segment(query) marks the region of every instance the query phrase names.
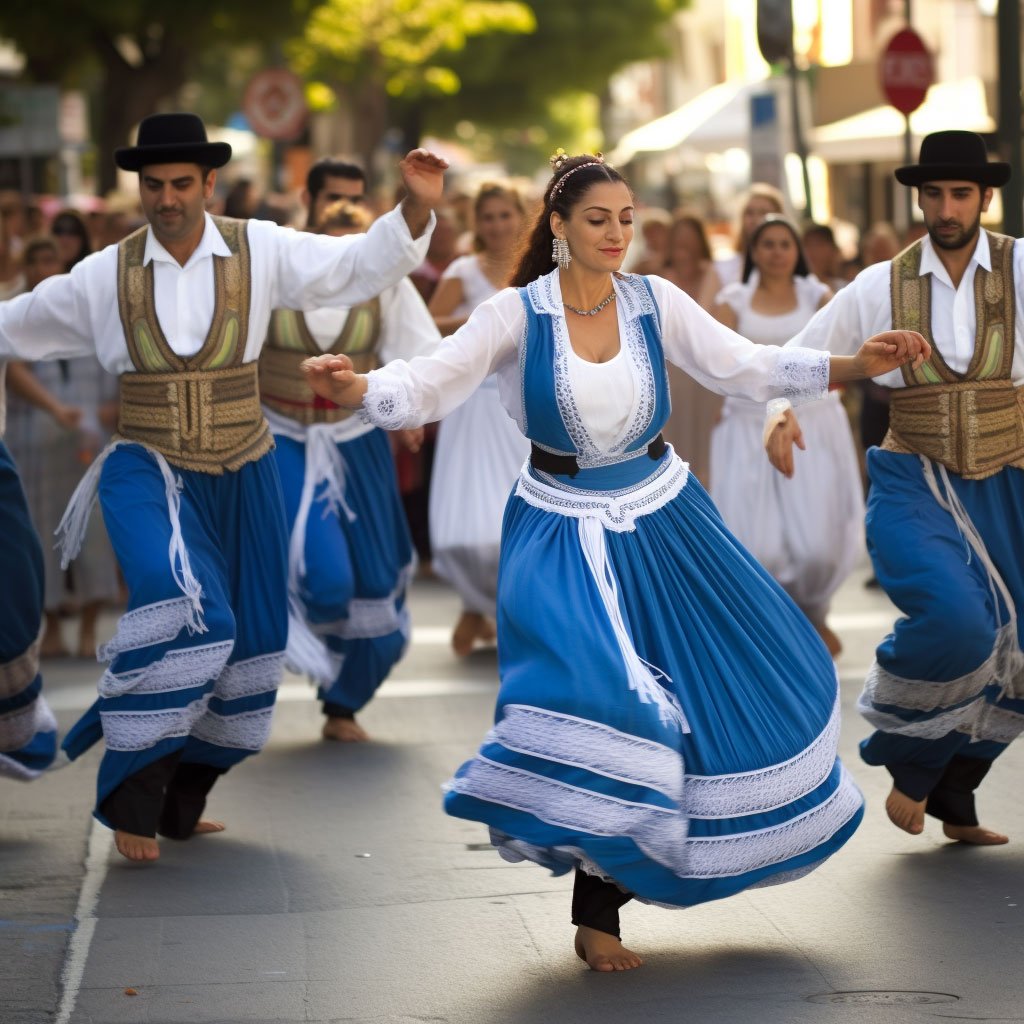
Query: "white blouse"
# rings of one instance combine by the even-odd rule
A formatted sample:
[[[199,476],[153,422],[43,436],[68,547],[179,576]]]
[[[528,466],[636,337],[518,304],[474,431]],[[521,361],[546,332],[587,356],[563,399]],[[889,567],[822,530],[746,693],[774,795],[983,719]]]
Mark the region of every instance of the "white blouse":
[[[518,350],[525,334],[526,314],[518,291],[509,287],[481,305],[460,329],[445,339],[432,356],[393,362],[368,374],[368,389],[363,405],[365,417],[386,429],[410,427],[440,419],[466,400],[488,375],[496,372],[502,404],[523,430],[524,424]],[[830,369],[827,354],[755,345],[716,321],[683,291],[662,278],[650,277],[650,283],[658,308],[665,357],[717,394],[734,394],[761,402],[784,395],[796,404],[825,396]],[[569,381],[587,433],[606,452],[609,438],[621,438],[624,420],[633,417],[644,398],[642,378],[634,359],[617,358],[594,369],[570,358]],[[633,286],[615,278],[621,342],[626,339],[628,322],[641,315]],[[557,270],[541,280],[544,311],[556,318],[556,334],[566,331]],[[601,378],[602,399],[588,393],[596,378]]]
[[[398,208],[378,219],[364,235],[337,237],[300,232],[265,221],[248,220],[252,286],[245,363],[257,359],[266,336],[272,308],[307,310],[366,301],[413,270],[423,261],[435,218],[419,238],[413,239]],[[0,357],[37,360],[96,355],[105,369],[114,374],[132,372],[119,313],[117,290],[117,244],[87,257],[67,274],[48,278],[29,293],[0,304]],[[208,333],[214,310],[213,256],[231,254],[209,215],[201,243],[182,267],[148,231],[144,261],[154,267],[155,308],[160,325],[174,353],[187,357],[199,351]]]

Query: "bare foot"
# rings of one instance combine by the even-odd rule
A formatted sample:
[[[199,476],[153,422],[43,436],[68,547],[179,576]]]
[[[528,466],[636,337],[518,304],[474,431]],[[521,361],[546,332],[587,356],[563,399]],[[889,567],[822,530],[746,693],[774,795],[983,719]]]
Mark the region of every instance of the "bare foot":
[[[156,861],[159,857],[159,848],[157,840],[153,837],[140,836],[120,830],[115,830],[115,844],[119,854],[132,861],[143,862]]]
[[[60,627],[60,619],[56,613],[46,612],[46,625],[39,649],[39,657],[44,659],[68,657],[69,652],[64,644]]]
[[[914,800],[902,793],[894,785],[886,801],[886,809],[889,819],[899,828],[913,835],[920,835],[924,829],[925,800]]]
[[[575,936],[575,950],[580,959],[584,960],[592,970],[600,972],[624,971],[643,966],[643,960],[636,954],[627,948],[613,935],[580,925]]]
[[[943,831],[948,839],[967,844],[984,846],[1003,845],[1009,842],[1009,836],[978,826],[958,826],[944,823]]]
[[[217,820],[205,819],[200,819],[197,823],[193,831],[193,835],[198,835],[218,833],[225,831],[226,825],[222,822]]]
[[[456,655],[460,657],[467,657],[471,652],[476,640],[484,634],[486,627],[486,621],[484,616],[475,612],[463,611],[453,631],[451,641],[452,647]]]
[[[819,623],[815,623],[815,628],[828,650],[833,659],[838,658],[842,651],[842,645],[837,635],[823,622]]]
[[[332,717],[327,719],[323,727],[322,736],[326,740],[345,742],[366,742],[370,740],[370,736],[354,719],[346,718]]]

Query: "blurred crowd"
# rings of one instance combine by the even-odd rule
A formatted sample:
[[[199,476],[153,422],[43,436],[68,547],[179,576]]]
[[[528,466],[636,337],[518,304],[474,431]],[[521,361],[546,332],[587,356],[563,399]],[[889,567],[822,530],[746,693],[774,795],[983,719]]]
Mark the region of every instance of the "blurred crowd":
[[[98,514],[82,555],[71,569],[62,569],[49,540],[81,475],[116,430],[117,384],[92,358],[9,366],[7,442],[20,468],[32,514],[46,551],[46,627],[41,649],[43,657],[94,656],[98,612],[121,601],[123,588]],[[754,184],[740,200],[729,232],[690,208],[672,211],[641,205],[637,209],[635,239],[623,270],[666,277],[715,317],[744,332],[727,301],[730,286],[746,285],[757,310],[757,288],[771,255],[752,251],[752,241],[764,221],[782,220],[793,235],[792,253],[783,262],[782,284],[800,277],[821,283],[808,316],[866,266],[889,259],[924,231],[917,226],[900,237],[890,224],[878,223],[858,237],[850,225],[797,224],[788,214],[783,194],[770,185]],[[536,197],[528,189],[488,181],[475,187],[455,187],[438,217],[425,263],[410,277],[443,334],[452,333],[471,311],[468,295],[451,285],[439,290],[442,281],[462,280],[459,259],[474,257],[479,271],[495,290],[511,270],[521,227],[530,222]],[[0,193],[0,300],[33,289],[48,276],[68,272],[89,254],[118,241],[145,223],[140,206],[129,197],[82,201],[80,210],[52,198],[27,198],[18,193]],[[372,192],[360,172],[348,181],[337,175],[311,197],[262,192],[254,182],[244,178],[219,186],[209,212],[232,217],[268,219],[303,230],[335,231],[362,230],[397,197]],[[713,488],[712,439],[722,420],[722,400],[670,367],[674,415],[665,433],[704,484]],[[431,573],[431,480],[437,431],[433,425],[417,453],[396,444],[395,456],[403,499],[423,573]],[[886,391],[870,382],[841,396],[859,449],[881,442],[888,423]],[[475,611],[472,627],[464,625],[460,653],[493,633],[484,613]],[[78,620],[74,643],[65,644],[67,618]],[[793,285],[793,309],[806,287]]]

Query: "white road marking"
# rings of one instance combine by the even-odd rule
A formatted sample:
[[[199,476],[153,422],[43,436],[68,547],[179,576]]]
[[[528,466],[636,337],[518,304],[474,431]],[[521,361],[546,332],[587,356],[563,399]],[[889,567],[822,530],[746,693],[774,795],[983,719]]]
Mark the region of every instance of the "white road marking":
[[[83,881],[75,914],[77,926],[71,937],[62,973],[62,993],[60,1006],[54,1024],[69,1024],[83,979],[91,943],[97,923],[95,912],[102,886],[108,870],[109,853],[113,843],[113,833],[93,818],[90,834]]]
[[[856,612],[829,614],[826,619],[830,627],[838,633],[844,630],[875,630],[879,632],[880,638],[891,630],[899,612],[894,609],[880,611]]]

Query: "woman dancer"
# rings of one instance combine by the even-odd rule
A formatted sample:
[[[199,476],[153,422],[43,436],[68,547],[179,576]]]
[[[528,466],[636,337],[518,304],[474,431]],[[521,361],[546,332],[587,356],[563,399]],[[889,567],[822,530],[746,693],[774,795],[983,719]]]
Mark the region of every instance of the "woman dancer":
[[[444,419],[439,428],[430,493],[429,518],[433,569],[456,588],[464,607],[452,635],[452,647],[459,657],[468,655],[477,641],[494,641],[499,550],[502,517],[509,490],[529,453],[529,445],[500,402],[496,377],[490,375],[468,400]],[[443,334],[450,334],[463,325],[476,307],[499,291],[509,279],[524,218],[523,202],[513,189],[493,183],[481,186],[474,203],[475,253],[456,259],[446,270],[428,307]]]
[[[842,644],[825,622],[833,594],[851,571],[863,549],[864,504],[861,477],[849,422],[836,390],[823,401],[810,406],[800,417],[808,450],[799,453],[800,472],[790,480],[774,470],[763,455],[764,406],[740,396],[728,397],[711,442],[711,495],[730,530],[784,588],[810,620],[833,656],[839,655]],[[770,215],[753,233],[741,283],[728,286],[719,294],[715,317],[745,337],[761,345],[782,345],[800,331],[833,293],[809,273],[795,226],[778,215]]]
[[[631,898],[683,907],[807,872],[841,847],[859,824],[863,798],[837,759],[837,677],[828,653],[803,615],[725,528],[704,490],[658,433],[668,414],[665,355],[712,388],[759,400],[784,394],[799,401],[822,397],[829,379],[851,380],[912,359],[919,363],[929,346],[910,331],[879,335],[847,359],[754,345],[725,328],[669,282],[617,273],[632,235],[633,196],[620,174],[594,155],[558,161],[513,285],[486,302],[434,355],[356,376],[343,358],[317,357],[304,364],[315,391],[389,426],[410,425],[446,414],[496,371],[503,403],[532,442],[531,454],[505,510],[498,602],[499,657],[502,682],[494,727],[477,757],[463,765],[447,788],[447,812],[489,825],[492,841],[507,859],[531,859],[561,874],[575,867],[576,952],[596,971],[626,970],[642,963],[619,939],[618,908]]]
[[[713,428],[721,413],[722,399],[673,365],[668,364],[668,374],[671,402],[671,415],[664,429],[665,439],[688,460],[690,469],[706,488],[710,484],[710,445]],[[712,254],[703,221],[692,213],[680,212],[675,215],[670,229],[667,264],[657,273],[685,292],[705,309],[710,308],[720,288],[719,278],[712,263]]]

